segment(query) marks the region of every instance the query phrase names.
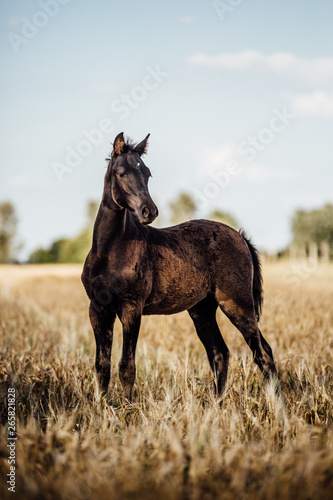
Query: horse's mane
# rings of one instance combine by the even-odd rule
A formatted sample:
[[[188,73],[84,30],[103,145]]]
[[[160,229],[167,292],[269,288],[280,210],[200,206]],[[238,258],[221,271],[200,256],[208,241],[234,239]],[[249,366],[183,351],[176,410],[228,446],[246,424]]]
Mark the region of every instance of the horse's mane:
[[[125,142],[123,146],[123,153],[127,153],[134,150],[138,143],[134,143],[132,139],[129,137],[125,137]],[[106,158],[106,160],[108,163],[110,162],[112,158],[112,154],[110,154],[110,156]],[[113,143],[110,144],[113,146]]]

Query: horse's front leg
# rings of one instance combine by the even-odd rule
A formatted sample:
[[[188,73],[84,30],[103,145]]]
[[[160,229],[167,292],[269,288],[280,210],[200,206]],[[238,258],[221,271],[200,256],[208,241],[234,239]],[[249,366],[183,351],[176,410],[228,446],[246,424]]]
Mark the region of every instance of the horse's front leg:
[[[105,313],[97,310],[97,309],[93,303],[90,304],[89,314],[92,327],[94,332],[96,344],[96,358],[95,365],[99,395],[102,397],[107,394],[111,372],[111,355],[113,335],[113,327],[115,319],[115,313]]]
[[[142,309],[131,303],[124,303],[121,308],[121,312],[119,315],[123,328],[123,346],[121,359],[119,363],[119,375],[123,390],[124,398],[130,401],[132,400],[132,391],[136,376],[135,355],[136,347],[141,321]]]

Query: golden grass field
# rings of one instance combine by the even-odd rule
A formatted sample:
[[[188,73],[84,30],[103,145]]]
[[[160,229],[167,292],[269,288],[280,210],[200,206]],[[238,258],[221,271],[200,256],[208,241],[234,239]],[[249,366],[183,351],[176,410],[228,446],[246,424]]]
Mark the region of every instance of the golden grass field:
[[[240,333],[219,312],[219,323],[231,354],[228,384],[222,407],[211,396],[211,374],[204,350],[187,314],[143,318],[137,351],[137,377],[132,405],[123,401],[117,370],[121,347],[121,328],[117,321],[112,356],[111,392],[109,400],[100,402],[95,399],[94,360],[95,342],[88,318],[88,301],[80,281],[80,266],[0,266],[1,417],[0,452],[1,498],[48,499],[133,499],[208,500],[217,498],[230,499],[332,499],[333,490],[333,266],[285,262],[264,265],[264,282],[265,298],[261,329],[273,349],[285,402],[275,398],[274,389],[265,384]],[[16,429],[15,495],[8,490],[7,402],[8,388],[16,388]]]

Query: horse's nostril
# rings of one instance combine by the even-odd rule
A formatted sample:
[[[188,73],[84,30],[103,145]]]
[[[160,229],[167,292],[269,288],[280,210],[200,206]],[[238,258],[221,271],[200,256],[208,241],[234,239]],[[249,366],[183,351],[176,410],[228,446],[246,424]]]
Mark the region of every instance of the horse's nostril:
[[[148,208],[146,207],[145,206],[142,210],[142,215],[144,218],[148,218],[150,213]]]

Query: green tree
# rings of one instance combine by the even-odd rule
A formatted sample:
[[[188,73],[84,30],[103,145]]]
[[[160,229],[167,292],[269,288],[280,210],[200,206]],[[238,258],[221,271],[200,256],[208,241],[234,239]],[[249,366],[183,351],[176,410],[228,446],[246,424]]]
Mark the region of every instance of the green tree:
[[[239,225],[236,219],[231,214],[227,212],[223,212],[217,209],[216,208],[208,217],[208,219],[224,223],[238,230],[239,226]]]
[[[330,257],[333,258],[333,204],[327,204],[322,208],[308,211],[302,210],[297,210],[292,219],[292,224],[293,242],[297,245],[308,248],[311,242],[313,242],[319,245],[324,241],[328,242],[330,249]]]
[[[90,201],[87,206],[87,223],[85,228],[76,236],[72,238],[65,238],[54,241],[48,249],[40,248],[36,249],[29,257],[29,263],[82,263],[84,260],[91,246],[93,226],[96,215],[99,206],[98,202]]]
[[[39,248],[32,253],[29,258],[28,263],[53,263],[66,262],[63,260],[64,248],[69,240],[65,239],[60,239],[53,242],[50,247],[46,249],[42,248]]]
[[[62,241],[60,252],[58,258],[58,262],[65,263],[83,263],[91,246],[92,240],[92,228],[86,228],[77,235],[76,237]]]
[[[53,262],[51,254],[49,249],[39,248],[38,248],[31,253],[29,257],[28,262],[32,264],[42,264],[51,263]]]
[[[189,220],[193,219],[195,215],[197,208],[195,202],[192,197],[188,193],[182,192],[178,196],[174,201],[170,202],[169,206],[171,214],[170,218],[172,223],[175,224]]]
[[[87,215],[88,219],[87,228],[92,228],[94,224],[99,207],[99,202],[93,201],[92,200],[88,202],[87,209]]]
[[[15,240],[18,222],[14,206],[9,200],[4,202],[0,203],[0,263],[6,263],[15,258]]]

